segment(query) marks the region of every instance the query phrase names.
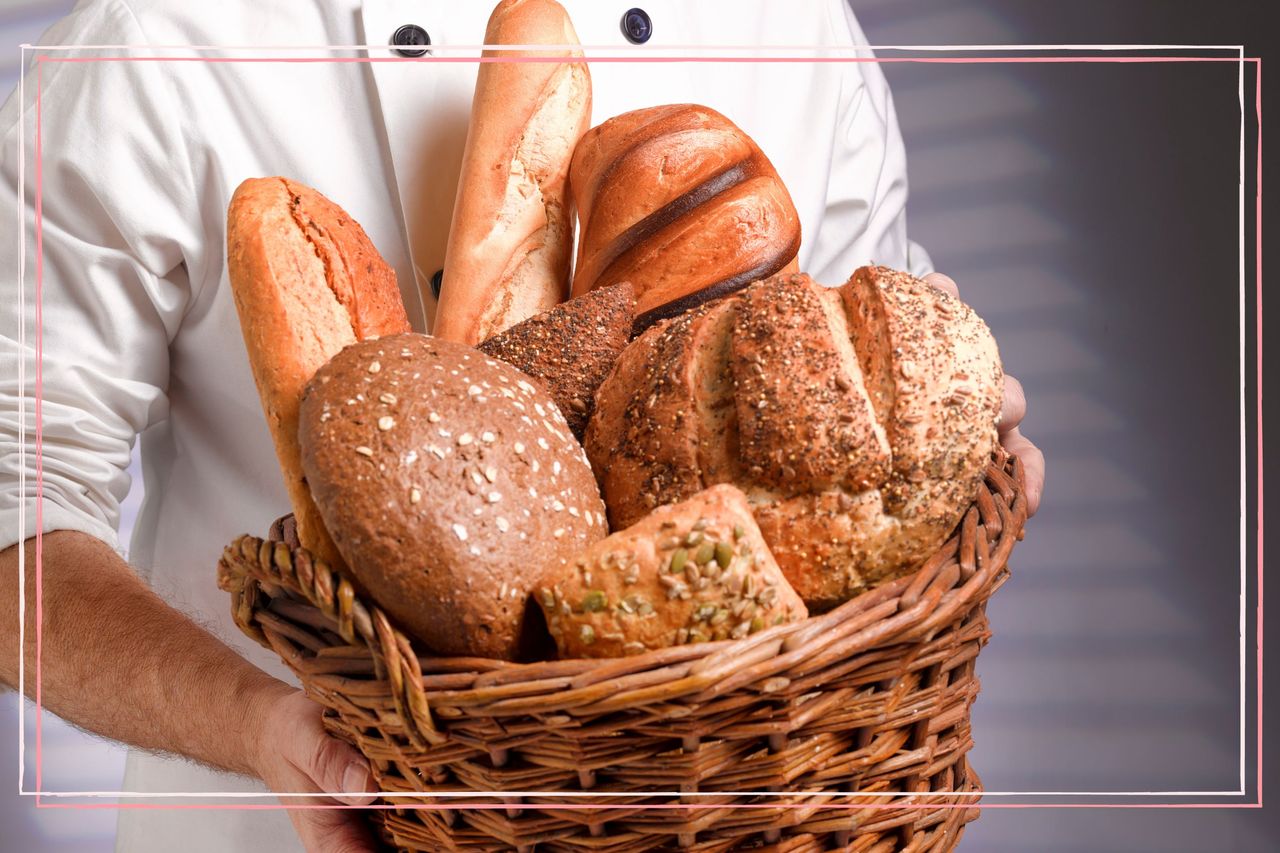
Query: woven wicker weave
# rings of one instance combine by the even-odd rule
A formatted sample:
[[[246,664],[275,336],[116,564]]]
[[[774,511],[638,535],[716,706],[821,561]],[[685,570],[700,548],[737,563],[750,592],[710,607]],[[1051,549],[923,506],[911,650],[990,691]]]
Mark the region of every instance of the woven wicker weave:
[[[248,635],[280,654],[315,700],[327,707],[326,726],[368,755],[382,791],[415,796],[383,800],[398,807],[371,812],[386,840],[402,850],[632,851],[761,849],[788,853],[840,849],[868,853],[951,850],[976,811],[980,783],[964,758],[972,744],[968,715],[979,688],[973,664],[989,635],[984,602],[1007,578],[1007,560],[1026,519],[1020,463],[998,450],[978,495],[955,534],[919,571],[803,622],[770,628],[745,639],[677,647],[622,659],[513,664],[483,659],[422,657],[378,608],[360,599],[350,580],[286,542],[242,536],[226,548],[218,567],[220,586],[231,593],[235,620]],[[466,791],[486,793],[450,799],[431,794]],[[582,791],[618,796],[570,796]]]

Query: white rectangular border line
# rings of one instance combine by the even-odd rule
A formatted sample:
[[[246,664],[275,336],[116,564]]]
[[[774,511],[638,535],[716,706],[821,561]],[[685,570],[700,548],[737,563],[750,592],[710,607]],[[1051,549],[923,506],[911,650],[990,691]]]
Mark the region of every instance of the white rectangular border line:
[[[1239,634],[1240,682],[1240,722],[1239,726],[1240,776],[1239,784],[1241,796],[1245,795],[1246,783],[1246,638],[1246,594],[1247,586],[1246,571],[1247,555],[1246,538],[1247,488],[1246,422],[1245,303],[1245,238],[1244,191],[1246,179],[1245,170],[1245,145],[1244,54],[1241,46],[1238,79],[1238,92],[1240,108],[1239,169],[1239,313],[1240,419],[1240,549],[1241,556]]]
[[[562,49],[615,51],[626,50],[639,55],[679,51],[711,53],[724,52],[752,52],[795,51],[807,54],[853,52],[886,50],[932,52],[1013,51],[1043,51],[1204,50],[1239,51],[1243,57],[1243,45],[1119,44],[1055,44],[885,45],[706,45],[664,44],[659,46],[556,44],[509,45],[458,44],[429,45],[430,53],[472,50],[498,50]],[[392,51],[397,46],[390,44],[314,45],[176,45],[151,44],[143,45],[109,44],[34,45],[24,44],[31,51],[120,50],[269,51]]]
[[[23,538],[26,528],[26,392],[26,320],[24,313],[26,302],[26,275],[25,146],[26,129],[25,112],[25,73],[27,45],[20,46],[19,84],[19,150],[18,239],[20,306],[19,311],[19,375],[18,412],[19,450],[18,454],[20,499],[18,509],[19,538],[18,561],[18,607],[19,625],[17,702],[18,706],[18,794],[23,795],[25,760],[25,558],[26,547]]]
[[[1245,567],[1249,561],[1245,541],[1248,471],[1245,462],[1244,285],[1244,45],[864,45],[851,50],[973,51],[978,50],[1237,50],[1239,59],[1238,92],[1240,107],[1239,186],[1240,477],[1240,786],[1235,792],[982,792],[982,797],[1244,797],[1245,791],[1245,639]],[[38,50],[148,49],[155,50],[355,50],[388,49],[389,45],[254,46],[174,45],[23,45],[18,72],[19,108],[18,222],[19,226],[19,293],[23,308],[19,310],[19,349],[24,351],[26,340],[26,318],[21,314],[26,307],[26,211],[24,207],[24,169],[26,165],[26,101],[23,96],[26,79],[26,53]],[[23,650],[26,645],[26,549],[18,548],[18,794],[27,797],[133,797],[160,798],[329,797],[325,793],[269,794],[234,792],[197,793],[77,792],[28,792],[23,789],[26,742]],[[554,795],[558,797],[607,797],[618,794],[558,792],[468,792],[429,794],[433,797],[499,797],[503,795]],[[18,393],[19,428],[19,489],[26,494],[26,394]],[[744,47],[748,50],[826,50],[829,46],[760,45]],[[664,46],[662,50],[693,49],[701,51],[738,50],[742,47]],[[26,501],[18,501],[19,536],[26,530]],[[491,45],[455,45],[434,50],[493,50]],[[18,388],[26,388],[26,360],[18,359]],[[902,797],[910,793],[813,792]],[[547,51],[549,45],[507,45],[498,49],[515,50],[534,46]],[[384,798],[419,797],[423,794],[380,794]],[[737,794],[758,795],[778,792],[732,792]],[[586,50],[600,46],[566,45]],[[655,792],[651,795],[681,794],[677,792]],[[961,792],[932,792],[934,796]],[[848,45],[834,50],[850,50]],[[605,50],[618,49],[610,44]]]

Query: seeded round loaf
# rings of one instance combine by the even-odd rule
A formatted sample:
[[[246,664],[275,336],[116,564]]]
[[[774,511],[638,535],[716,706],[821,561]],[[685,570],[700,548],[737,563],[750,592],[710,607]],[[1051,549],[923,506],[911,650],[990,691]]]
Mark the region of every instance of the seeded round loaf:
[[[779,275],[649,329],[625,350],[599,391],[584,443],[601,483],[614,530],[632,524],[656,506],[680,501],[713,484],[734,483],[746,493],[761,531],[781,569],[810,609],[826,609],[878,584],[910,572],[945,540],[973,499],[994,444],[1004,381],[995,342],[983,321],[964,303],[910,276],[881,267],[863,267],[840,288],[825,288],[803,275]]]
[[[769,553],[743,492],[728,484],[712,487],[680,503],[661,507],[630,527],[597,542],[552,577],[537,597],[562,657],[616,657],[674,645],[745,637],[765,627],[806,618],[807,610]]]
[[[308,385],[301,404],[300,429],[303,468],[320,513],[355,578],[400,625],[440,654],[516,659],[525,650],[526,610],[530,592],[542,585],[544,573],[552,572],[607,533],[603,504],[584,454],[555,404],[522,373],[467,346],[416,334],[402,334],[352,344],[323,366]]]

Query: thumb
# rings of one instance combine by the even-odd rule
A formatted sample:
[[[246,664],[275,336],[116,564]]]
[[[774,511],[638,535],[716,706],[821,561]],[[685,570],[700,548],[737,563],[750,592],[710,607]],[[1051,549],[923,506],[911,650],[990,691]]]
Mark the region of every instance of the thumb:
[[[367,805],[376,799],[376,787],[366,759],[348,744],[327,734],[321,726],[317,726],[312,746],[301,753],[307,757],[306,765],[300,767],[322,791],[336,796],[339,801],[348,805]]]
[[[933,287],[949,294],[954,297],[959,298],[959,293],[957,284],[951,277],[941,273],[935,272],[924,276],[923,281],[929,284]]]

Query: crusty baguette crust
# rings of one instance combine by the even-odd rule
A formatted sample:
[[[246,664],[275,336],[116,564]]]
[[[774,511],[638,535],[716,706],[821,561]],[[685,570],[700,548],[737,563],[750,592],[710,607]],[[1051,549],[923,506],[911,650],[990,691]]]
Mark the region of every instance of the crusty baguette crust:
[[[535,314],[548,309],[567,298],[573,238],[573,213],[566,186],[573,148],[590,123],[591,81],[585,61],[558,63],[531,62],[483,63],[479,69],[446,255],[440,298],[433,333],[438,337],[474,345]],[[486,44],[577,44],[577,37],[565,10],[553,0],[504,0],[493,11],[486,33]],[[583,56],[580,50],[484,52],[484,56]]]
[[[657,506],[680,501],[715,483],[734,483],[747,494],[766,543],[791,584],[811,608],[829,608],[875,585],[910,572],[943,542],[972,500],[995,442],[1003,381],[996,344],[982,320],[959,300],[901,272],[866,266],[841,288],[826,289],[804,276],[775,276],[724,299],[655,325],[627,348],[599,389],[584,443],[600,480],[614,530],[629,526]]]
[[[332,355],[357,340],[410,329],[393,270],[381,258],[363,230],[343,210],[315,190],[288,179],[275,177],[245,180],[233,195],[227,218],[228,273],[251,366],[296,519],[300,542],[319,557],[342,566],[342,561],[319,516],[302,474],[298,436],[298,406],[305,384]]]
[[[793,203],[774,167],[752,139],[723,115],[704,106],[681,104],[641,109],[612,118],[588,131],[575,151],[569,185],[582,224],[573,284],[574,296],[627,279],[636,287],[640,328],[787,268],[794,260],[800,244],[800,220]]]
[[[703,491],[682,502],[661,507],[631,526],[591,545],[574,560],[548,575],[536,596],[562,658],[618,657],[676,645],[745,637],[764,628],[805,618],[808,612],[770,554],[741,491],[730,485],[719,485]]]

